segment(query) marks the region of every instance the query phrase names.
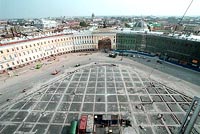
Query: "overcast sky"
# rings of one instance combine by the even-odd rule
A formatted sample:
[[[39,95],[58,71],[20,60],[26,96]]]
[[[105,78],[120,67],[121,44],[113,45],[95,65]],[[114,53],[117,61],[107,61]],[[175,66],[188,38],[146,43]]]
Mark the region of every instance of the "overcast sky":
[[[123,15],[130,15],[143,16],[147,15],[162,16],[182,16],[184,12],[188,6],[191,0],[0,0],[0,19],[9,18],[33,18],[44,17],[75,16],[91,16],[92,12],[97,16],[102,16]],[[200,16],[200,0],[194,0],[191,6],[186,15],[189,16]]]

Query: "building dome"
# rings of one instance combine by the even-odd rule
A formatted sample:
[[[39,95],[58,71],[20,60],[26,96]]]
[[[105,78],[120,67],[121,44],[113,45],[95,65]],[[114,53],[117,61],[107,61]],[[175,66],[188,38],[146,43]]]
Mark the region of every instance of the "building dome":
[[[142,20],[140,21],[135,23],[134,27],[133,25],[133,30],[136,31],[149,31],[147,24],[147,23]]]

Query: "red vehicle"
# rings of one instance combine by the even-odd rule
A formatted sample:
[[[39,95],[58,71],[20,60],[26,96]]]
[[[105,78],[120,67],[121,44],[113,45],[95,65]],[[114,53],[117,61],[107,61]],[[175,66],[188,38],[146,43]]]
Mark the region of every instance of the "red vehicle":
[[[85,134],[86,133],[87,119],[88,118],[87,115],[82,115],[80,120],[79,127],[79,134]]]
[[[59,73],[61,71],[56,70],[55,71],[51,73],[51,75],[55,75]]]

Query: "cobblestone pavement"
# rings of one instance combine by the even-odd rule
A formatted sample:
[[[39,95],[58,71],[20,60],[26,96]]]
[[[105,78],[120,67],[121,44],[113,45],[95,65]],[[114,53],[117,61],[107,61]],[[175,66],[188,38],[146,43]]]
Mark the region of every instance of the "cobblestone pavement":
[[[192,99],[160,83],[151,80],[143,76],[127,66],[119,65],[116,66],[108,64],[103,64],[101,65],[95,65],[85,68],[81,68],[57,81],[52,83],[46,87],[42,88],[38,91],[4,107],[0,111],[0,133],[5,134],[13,134],[11,133],[19,134],[24,133],[47,134],[67,133],[67,128],[72,120],[78,120],[82,114],[116,114],[124,118],[126,115],[131,121],[133,126],[137,127],[139,132],[143,134],[165,134],[176,133],[179,126],[188,108]],[[197,133],[200,133],[200,118],[198,118],[195,126]],[[158,119],[158,114],[162,114],[164,118]],[[142,125],[143,129],[140,129]]]

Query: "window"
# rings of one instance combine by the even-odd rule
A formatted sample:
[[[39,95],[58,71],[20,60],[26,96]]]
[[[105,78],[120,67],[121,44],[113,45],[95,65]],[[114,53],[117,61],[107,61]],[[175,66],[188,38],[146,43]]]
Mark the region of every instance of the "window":
[[[22,59],[21,62],[24,62]]]
[[[3,59],[6,60],[6,57],[4,55]]]
[[[3,50],[0,51],[3,55]]]
[[[12,59],[12,57],[13,56],[9,55],[10,59]]]
[[[7,52],[9,52],[9,49],[7,49]]]
[[[9,67],[9,64],[7,62],[7,67]]]
[[[27,44],[25,47],[28,48]]]
[[[12,51],[14,51],[14,48],[12,48]]]
[[[15,65],[13,61],[12,64],[13,65]]]
[[[21,46],[21,49],[23,49],[23,46]]]
[[[3,69],[3,65],[1,65],[1,69]]]

